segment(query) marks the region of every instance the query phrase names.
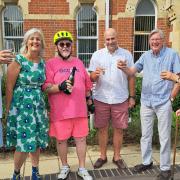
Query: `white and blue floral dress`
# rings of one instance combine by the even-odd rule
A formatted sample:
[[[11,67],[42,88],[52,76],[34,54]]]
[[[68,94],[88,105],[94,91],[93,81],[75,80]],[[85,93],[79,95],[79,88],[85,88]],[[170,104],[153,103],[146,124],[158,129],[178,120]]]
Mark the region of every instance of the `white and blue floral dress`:
[[[45,80],[45,65],[43,60],[41,59],[39,63],[34,63],[28,60],[22,55],[17,55],[15,61],[19,63],[21,67],[21,69],[16,82],[13,93],[13,96],[7,120],[7,124],[6,143],[7,147],[16,146],[16,151],[23,152],[35,152],[37,148],[43,148],[47,147],[48,143],[48,122],[47,111],[45,106],[44,97],[42,92],[41,87]]]

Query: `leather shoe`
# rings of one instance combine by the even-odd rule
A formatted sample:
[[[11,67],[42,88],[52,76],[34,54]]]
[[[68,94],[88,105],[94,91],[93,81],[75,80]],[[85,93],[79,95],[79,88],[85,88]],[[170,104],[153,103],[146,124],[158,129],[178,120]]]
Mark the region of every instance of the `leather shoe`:
[[[151,162],[151,163],[147,165],[141,164],[137,165],[134,167],[134,171],[139,173],[148,169],[152,169],[153,165],[153,162]]]
[[[98,158],[94,165],[94,169],[95,169],[102,167],[107,161],[107,157],[104,161],[102,158]]]
[[[113,162],[119,169],[123,169],[127,168],[127,166],[124,161],[125,160],[121,159],[115,161],[113,157],[112,163]]]
[[[170,180],[171,178],[171,170],[168,170],[164,171],[160,171],[160,173],[157,177],[156,180]]]

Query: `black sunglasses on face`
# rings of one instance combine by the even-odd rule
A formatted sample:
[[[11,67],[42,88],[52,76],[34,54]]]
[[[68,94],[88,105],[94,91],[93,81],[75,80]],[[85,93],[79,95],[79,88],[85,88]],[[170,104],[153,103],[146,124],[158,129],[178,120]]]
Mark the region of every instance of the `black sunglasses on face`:
[[[71,43],[69,42],[63,43],[65,42],[61,42],[57,45],[60,46],[62,48],[66,46],[68,49],[71,45]]]

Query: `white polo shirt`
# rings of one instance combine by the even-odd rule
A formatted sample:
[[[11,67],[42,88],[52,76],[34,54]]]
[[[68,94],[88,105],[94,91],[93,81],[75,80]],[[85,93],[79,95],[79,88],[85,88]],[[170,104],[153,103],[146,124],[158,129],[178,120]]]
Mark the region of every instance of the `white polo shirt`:
[[[91,59],[89,69],[87,69],[91,72],[95,71],[97,67],[103,68],[105,69],[105,73],[98,78],[100,79],[97,80],[94,92],[94,99],[95,99],[102,102],[110,104],[115,104],[124,102],[128,98],[129,94],[128,85],[127,75],[121,70],[117,68],[117,63],[120,59],[122,60],[126,60],[127,62],[127,66],[129,67],[134,65],[133,60],[131,53],[127,50],[122,48],[118,48],[113,54],[109,53],[108,48],[104,48],[97,51],[93,54]]]

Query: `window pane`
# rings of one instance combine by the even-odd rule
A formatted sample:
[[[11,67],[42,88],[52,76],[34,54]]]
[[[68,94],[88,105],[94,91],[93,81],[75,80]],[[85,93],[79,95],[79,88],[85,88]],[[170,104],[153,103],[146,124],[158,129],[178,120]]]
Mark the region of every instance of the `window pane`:
[[[149,15],[154,15],[155,14],[155,10],[153,5],[151,1],[152,0],[141,0],[139,4],[138,5],[137,9],[136,10],[136,15],[146,15],[144,14]]]
[[[97,47],[96,42],[96,40],[92,39],[79,39],[78,44],[78,49],[79,47],[78,52],[81,53],[88,53],[86,52],[90,53],[94,53],[92,52],[96,51]]]
[[[83,61],[85,67],[88,68],[90,63],[90,61],[92,54],[79,54],[79,58]]]
[[[135,36],[134,51],[145,51],[149,50],[149,48],[148,35],[137,35]]]
[[[19,50],[20,50],[23,39],[18,39],[20,38],[15,39],[7,38],[8,39],[4,39],[4,44],[5,42],[5,41],[9,41],[10,40],[14,41],[15,51],[15,52],[19,52]]]
[[[95,21],[96,23],[97,19],[97,16],[95,12],[95,11],[92,10],[93,5],[88,4],[86,5],[82,5],[80,10],[78,14],[78,19],[81,21]]]
[[[155,16],[136,16],[135,19],[135,31],[150,31],[154,29],[155,25]]]
[[[79,39],[78,42],[78,51],[79,57],[84,63],[85,67],[88,67],[89,66],[89,62],[92,55],[97,49],[97,43],[96,45],[97,40],[95,39]]]
[[[23,21],[22,14],[19,8],[18,7],[18,6],[13,5],[9,5],[7,6],[6,7],[6,8],[4,12],[4,21]]]
[[[92,53],[96,51],[97,49],[97,17],[96,13],[93,8],[93,5],[89,4],[83,4],[80,9],[77,15],[77,31],[78,49],[77,47],[78,52],[78,56],[83,62],[86,68],[87,67],[89,66],[90,59],[92,55]]]
[[[6,36],[16,36],[14,37],[18,36],[22,36],[23,24],[23,22],[4,22],[5,37]]]
[[[151,0],[141,0],[136,10],[135,20],[134,39],[134,60],[135,62],[138,60],[142,53],[149,50],[150,49],[148,39],[149,34],[155,27],[155,10],[154,5]]]
[[[4,29],[3,30],[4,34],[3,32],[4,38],[3,36],[4,42],[5,45],[5,41],[11,40],[14,41],[16,53],[17,51],[18,53],[22,42],[23,36],[23,20],[22,13],[19,7],[15,5],[7,5],[4,11],[3,16]]]
[[[79,23],[78,34],[78,36],[96,36],[97,34],[97,29],[96,31],[97,27],[97,24],[95,23]]]

